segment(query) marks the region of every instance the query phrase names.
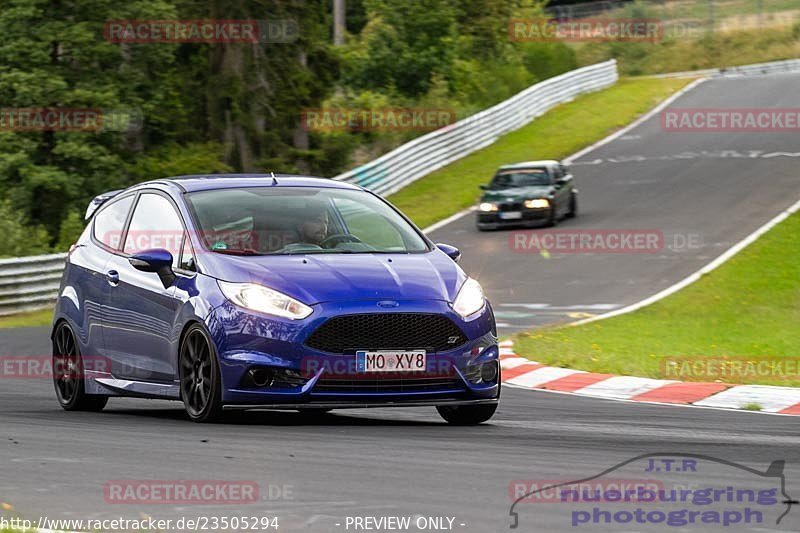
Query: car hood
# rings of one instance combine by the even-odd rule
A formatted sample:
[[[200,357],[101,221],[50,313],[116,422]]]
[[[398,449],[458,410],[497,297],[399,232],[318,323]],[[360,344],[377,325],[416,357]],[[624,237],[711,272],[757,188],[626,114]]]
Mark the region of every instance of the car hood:
[[[553,194],[555,189],[551,186],[529,186],[525,187],[511,188],[499,190],[493,190],[485,192],[481,200],[488,202],[494,202],[513,201],[548,197]]]
[[[443,252],[436,249],[428,253],[402,254],[322,254],[267,256],[234,256],[211,253],[203,254],[203,272],[218,279],[231,282],[252,282],[270,287],[310,305],[326,302],[362,299],[391,300],[434,300],[453,301],[466,276],[459,266]]]

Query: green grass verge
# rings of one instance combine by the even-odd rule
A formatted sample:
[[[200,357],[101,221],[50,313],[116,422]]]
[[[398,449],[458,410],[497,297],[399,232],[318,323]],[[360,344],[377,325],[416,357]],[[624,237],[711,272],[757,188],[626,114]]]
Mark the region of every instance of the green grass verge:
[[[773,385],[800,386],[800,251],[800,214],[794,214],[726,263],[686,288],[654,304],[632,313],[583,325],[548,328],[515,336],[515,350],[520,354],[550,365],[600,372],[658,378],[666,377],[683,381],[716,381]],[[712,365],[712,371],[721,373],[723,368],[737,369],[734,376],[710,375],[702,369]],[[665,366],[665,359],[677,360],[680,367]],[[706,361],[702,368],[684,365]]]
[[[569,103],[557,107],[517,131],[507,134],[491,145],[451,164],[415,182],[387,198],[423,228],[476,203],[480,193],[478,185],[488,182],[497,168],[504,164],[536,159],[561,159],[603,138],[614,131],[628,124],[668,96],[688,83],[688,80],[664,79],[625,79],[609,89],[581,96]]]
[[[0,328],[34,327],[39,326],[50,326],[53,319],[53,309],[48,308],[43,310],[0,317]]]

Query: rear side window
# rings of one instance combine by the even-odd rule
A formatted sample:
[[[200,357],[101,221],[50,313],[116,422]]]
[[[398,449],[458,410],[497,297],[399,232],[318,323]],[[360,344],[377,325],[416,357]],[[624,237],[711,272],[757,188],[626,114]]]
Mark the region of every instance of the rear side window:
[[[161,195],[150,193],[144,193],[140,197],[135,208],[128,231],[124,248],[125,254],[133,254],[145,250],[158,248],[167,250],[173,254],[173,267],[177,269],[183,240],[184,230],[182,221],[171,202]]]
[[[123,229],[135,195],[130,195],[118,200],[114,200],[98,212],[95,217],[93,230],[95,239],[109,247],[116,250],[120,248]]]

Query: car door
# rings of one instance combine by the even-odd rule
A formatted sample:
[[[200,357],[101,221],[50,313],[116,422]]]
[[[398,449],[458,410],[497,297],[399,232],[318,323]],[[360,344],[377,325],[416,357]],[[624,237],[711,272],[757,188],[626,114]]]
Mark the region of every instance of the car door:
[[[121,253],[113,255],[106,266],[109,279],[114,279],[109,291],[104,318],[105,353],[112,361],[115,377],[148,382],[172,382],[175,374],[174,343],[178,341],[175,330],[175,318],[181,302],[175,297],[175,286],[165,287],[157,274],[138,271],[129,262],[130,256],[143,250],[157,248],[167,249],[174,255],[173,268],[177,267],[182,243],[185,233],[184,224],[174,205],[165,193],[147,190],[139,194],[125,234]]]
[[[105,350],[103,327],[103,306],[107,298],[110,286],[106,276],[106,267],[115,250],[121,245],[121,237],[136,194],[119,197],[104,204],[92,219],[91,238],[74,249],[70,255],[70,266],[75,268],[71,284],[77,291],[76,298],[82,307],[83,331],[80,337],[84,356],[101,356]]]

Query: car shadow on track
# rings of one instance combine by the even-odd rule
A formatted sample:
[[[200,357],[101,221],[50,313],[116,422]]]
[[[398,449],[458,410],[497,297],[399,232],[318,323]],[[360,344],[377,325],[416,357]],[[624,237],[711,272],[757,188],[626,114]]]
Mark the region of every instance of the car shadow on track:
[[[431,420],[423,420],[388,418],[376,416],[370,418],[359,416],[353,416],[340,412],[321,414],[309,414],[290,411],[249,411],[227,413],[214,425],[226,425],[253,426],[257,425],[280,426],[382,426],[390,427],[397,426],[414,426],[418,427],[427,426],[447,426],[446,422],[438,420],[434,410],[431,414]],[[157,419],[189,422],[189,418],[182,409],[117,409],[107,408],[103,412],[92,416],[136,416]]]

